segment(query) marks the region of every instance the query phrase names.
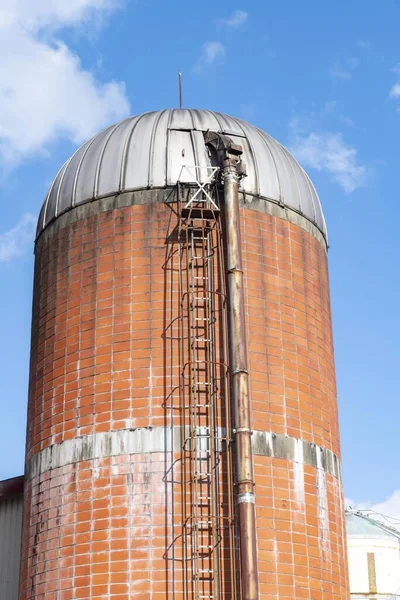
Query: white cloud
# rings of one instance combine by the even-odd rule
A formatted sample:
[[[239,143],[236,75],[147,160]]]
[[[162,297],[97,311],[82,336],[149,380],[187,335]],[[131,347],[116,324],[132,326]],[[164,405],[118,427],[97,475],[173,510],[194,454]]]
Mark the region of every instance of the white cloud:
[[[359,58],[355,57],[348,57],[343,61],[333,64],[330,69],[330,74],[333,78],[345,80],[350,80],[353,76],[353,71],[359,66],[360,62]]]
[[[364,511],[378,520],[380,520],[390,525],[400,526],[400,489],[394,491],[391,495],[387,497],[384,501],[374,504],[370,502],[365,502],[357,503],[349,499],[345,500],[346,507],[350,507],[354,509]]]
[[[390,90],[389,95],[392,98],[399,98],[400,96],[400,81],[398,81],[398,82],[394,84]],[[392,70],[397,76],[398,80],[400,77],[400,64],[397,64]]]
[[[341,133],[320,132],[320,133],[311,132],[307,134],[298,130],[298,124],[296,120],[291,121],[292,134],[290,148],[293,153],[303,166],[310,167],[321,171],[325,171],[330,174],[332,180],[339,184],[343,188],[345,192],[350,193],[356,189],[365,185],[368,173],[367,167],[359,163],[356,149],[346,144]]]
[[[31,245],[33,251],[33,244],[35,233],[35,228],[37,219],[32,214],[26,213],[20,220],[18,224],[4,233],[0,233],[0,262],[6,262],[23,254],[29,245]]]
[[[239,29],[243,25],[245,24],[248,18],[248,13],[242,10],[236,10],[227,18],[222,20],[222,22],[228,29],[235,30]]]
[[[211,66],[215,64],[222,64],[224,61],[226,53],[225,47],[220,42],[216,41],[207,42],[203,45],[201,55],[195,66],[195,71],[199,72],[203,71],[206,67]]]
[[[336,64],[330,68],[329,72],[331,76],[332,77],[336,79],[349,80],[353,77],[351,72]]]
[[[219,42],[209,42],[203,45],[203,56],[206,64],[213,64],[224,59],[225,55],[225,49],[223,45]]]
[[[369,49],[371,46],[371,42],[368,40],[358,40],[357,45],[359,47],[365,49]]]
[[[43,27],[51,27],[55,29],[66,26],[77,24],[85,18],[92,17],[92,11],[109,11],[114,10],[117,6],[116,0],[16,0],[2,0],[2,9],[0,26],[4,23],[10,26],[17,24],[22,24],[25,29],[32,31],[38,30]]]
[[[343,115],[339,115],[339,120],[349,127],[355,127],[355,121],[352,119]]]
[[[400,83],[396,83],[391,89],[390,92],[390,96],[394,98],[396,98],[400,97]]]
[[[62,27],[79,25],[89,19],[92,24],[94,15],[116,8],[116,1],[109,0],[3,0],[4,7],[0,16],[0,53],[2,57],[0,64],[0,158],[4,164],[15,164],[25,157],[42,150],[60,135],[78,143],[86,139],[110,122],[120,119],[130,111],[123,84],[115,81],[104,83],[97,81],[93,73],[83,68],[79,58],[59,38]]]

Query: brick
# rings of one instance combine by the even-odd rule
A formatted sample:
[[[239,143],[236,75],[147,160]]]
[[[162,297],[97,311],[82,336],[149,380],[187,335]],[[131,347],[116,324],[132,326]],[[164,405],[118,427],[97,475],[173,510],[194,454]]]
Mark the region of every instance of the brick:
[[[176,271],[165,269],[170,209],[163,204],[126,207],[94,215],[59,230],[38,243],[36,257],[31,376],[28,416],[27,456],[76,437],[132,427],[156,427],[180,424],[181,348],[178,341],[179,298]],[[182,544],[184,533],[182,510],[182,455],[173,456],[174,468],[168,471],[163,453],[83,461],[47,472],[27,483],[21,585],[21,600],[61,600],[105,598],[161,600],[168,596],[183,600]],[[289,222],[244,208],[241,221],[253,428],[301,438],[340,454],[326,249],[310,234]],[[348,596],[346,561],[343,549],[344,523],[340,509],[342,486],[331,474],[324,475],[325,497],[319,498],[321,483],[314,468],[305,465],[302,476],[291,461],[258,456],[254,460],[256,480],[260,598],[345,600]],[[221,600],[231,598],[231,575],[238,566],[230,562],[229,538],[223,534]],[[215,353],[221,364],[227,361],[220,338],[221,325],[217,323]],[[222,382],[219,394],[218,427],[226,424],[222,409],[224,389]],[[221,272],[215,263],[216,285],[221,286]],[[226,515],[227,503],[224,497],[220,509]],[[226,464],[222,464],[220,478],[226,477]],[[321,539],[321,526],[328,535],[328,539]],[[321,503],[326,521],[321,522]]]

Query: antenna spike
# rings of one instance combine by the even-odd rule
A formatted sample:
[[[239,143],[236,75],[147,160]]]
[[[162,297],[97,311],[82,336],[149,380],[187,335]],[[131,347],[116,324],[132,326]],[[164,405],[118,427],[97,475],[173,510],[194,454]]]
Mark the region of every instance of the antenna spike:
[[[182,73],[179,69],[178,73],[179,89],[179,107],[181,110],[183,105],[182,96]]]

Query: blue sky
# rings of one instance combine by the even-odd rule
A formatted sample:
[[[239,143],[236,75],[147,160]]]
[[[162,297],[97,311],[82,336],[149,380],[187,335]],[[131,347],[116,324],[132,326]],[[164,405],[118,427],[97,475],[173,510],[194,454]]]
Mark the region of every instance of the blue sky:
[[[34,222],[51,180],[62,163],[80,143],[111,122],[142,111],[178,106],[177,69],[184,71],[184,106],[219,110],[249,120],[291,148],[311,176],[322,200],[330,236],[330,273],[346,497],[358,504],[379,506],[382,511],[400,514],[400,473],[398,465],[399,381],[399,238],[397,230],[400,214],[398,185],[400,118],[400,45],[398,39],[400,1],[386,0],[379,7],[371,0],[329,3],[315,0],[252,1],[226,5],[213,2],[85,0],[1,0],[0,7],[0,186],[2,211],[0,225],[0,415],[0,479],[22,473],[23,464],[30,333]]]

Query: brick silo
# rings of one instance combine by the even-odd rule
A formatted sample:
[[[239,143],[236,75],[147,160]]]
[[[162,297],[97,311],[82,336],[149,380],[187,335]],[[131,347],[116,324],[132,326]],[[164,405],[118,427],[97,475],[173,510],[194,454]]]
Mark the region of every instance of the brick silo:
[[[338,422],[327,263],[327,234],[319,200],[309,178],[285,148],[260,130],[244,122],[219,113],[179,109],[142,114],[107,129],[81,147],[61,169],[50,188],[40,215],[37,231],[27,443],[21,600],[121,599],[164,600],[254,600],[258,598],[346,600],[348,595]]]

